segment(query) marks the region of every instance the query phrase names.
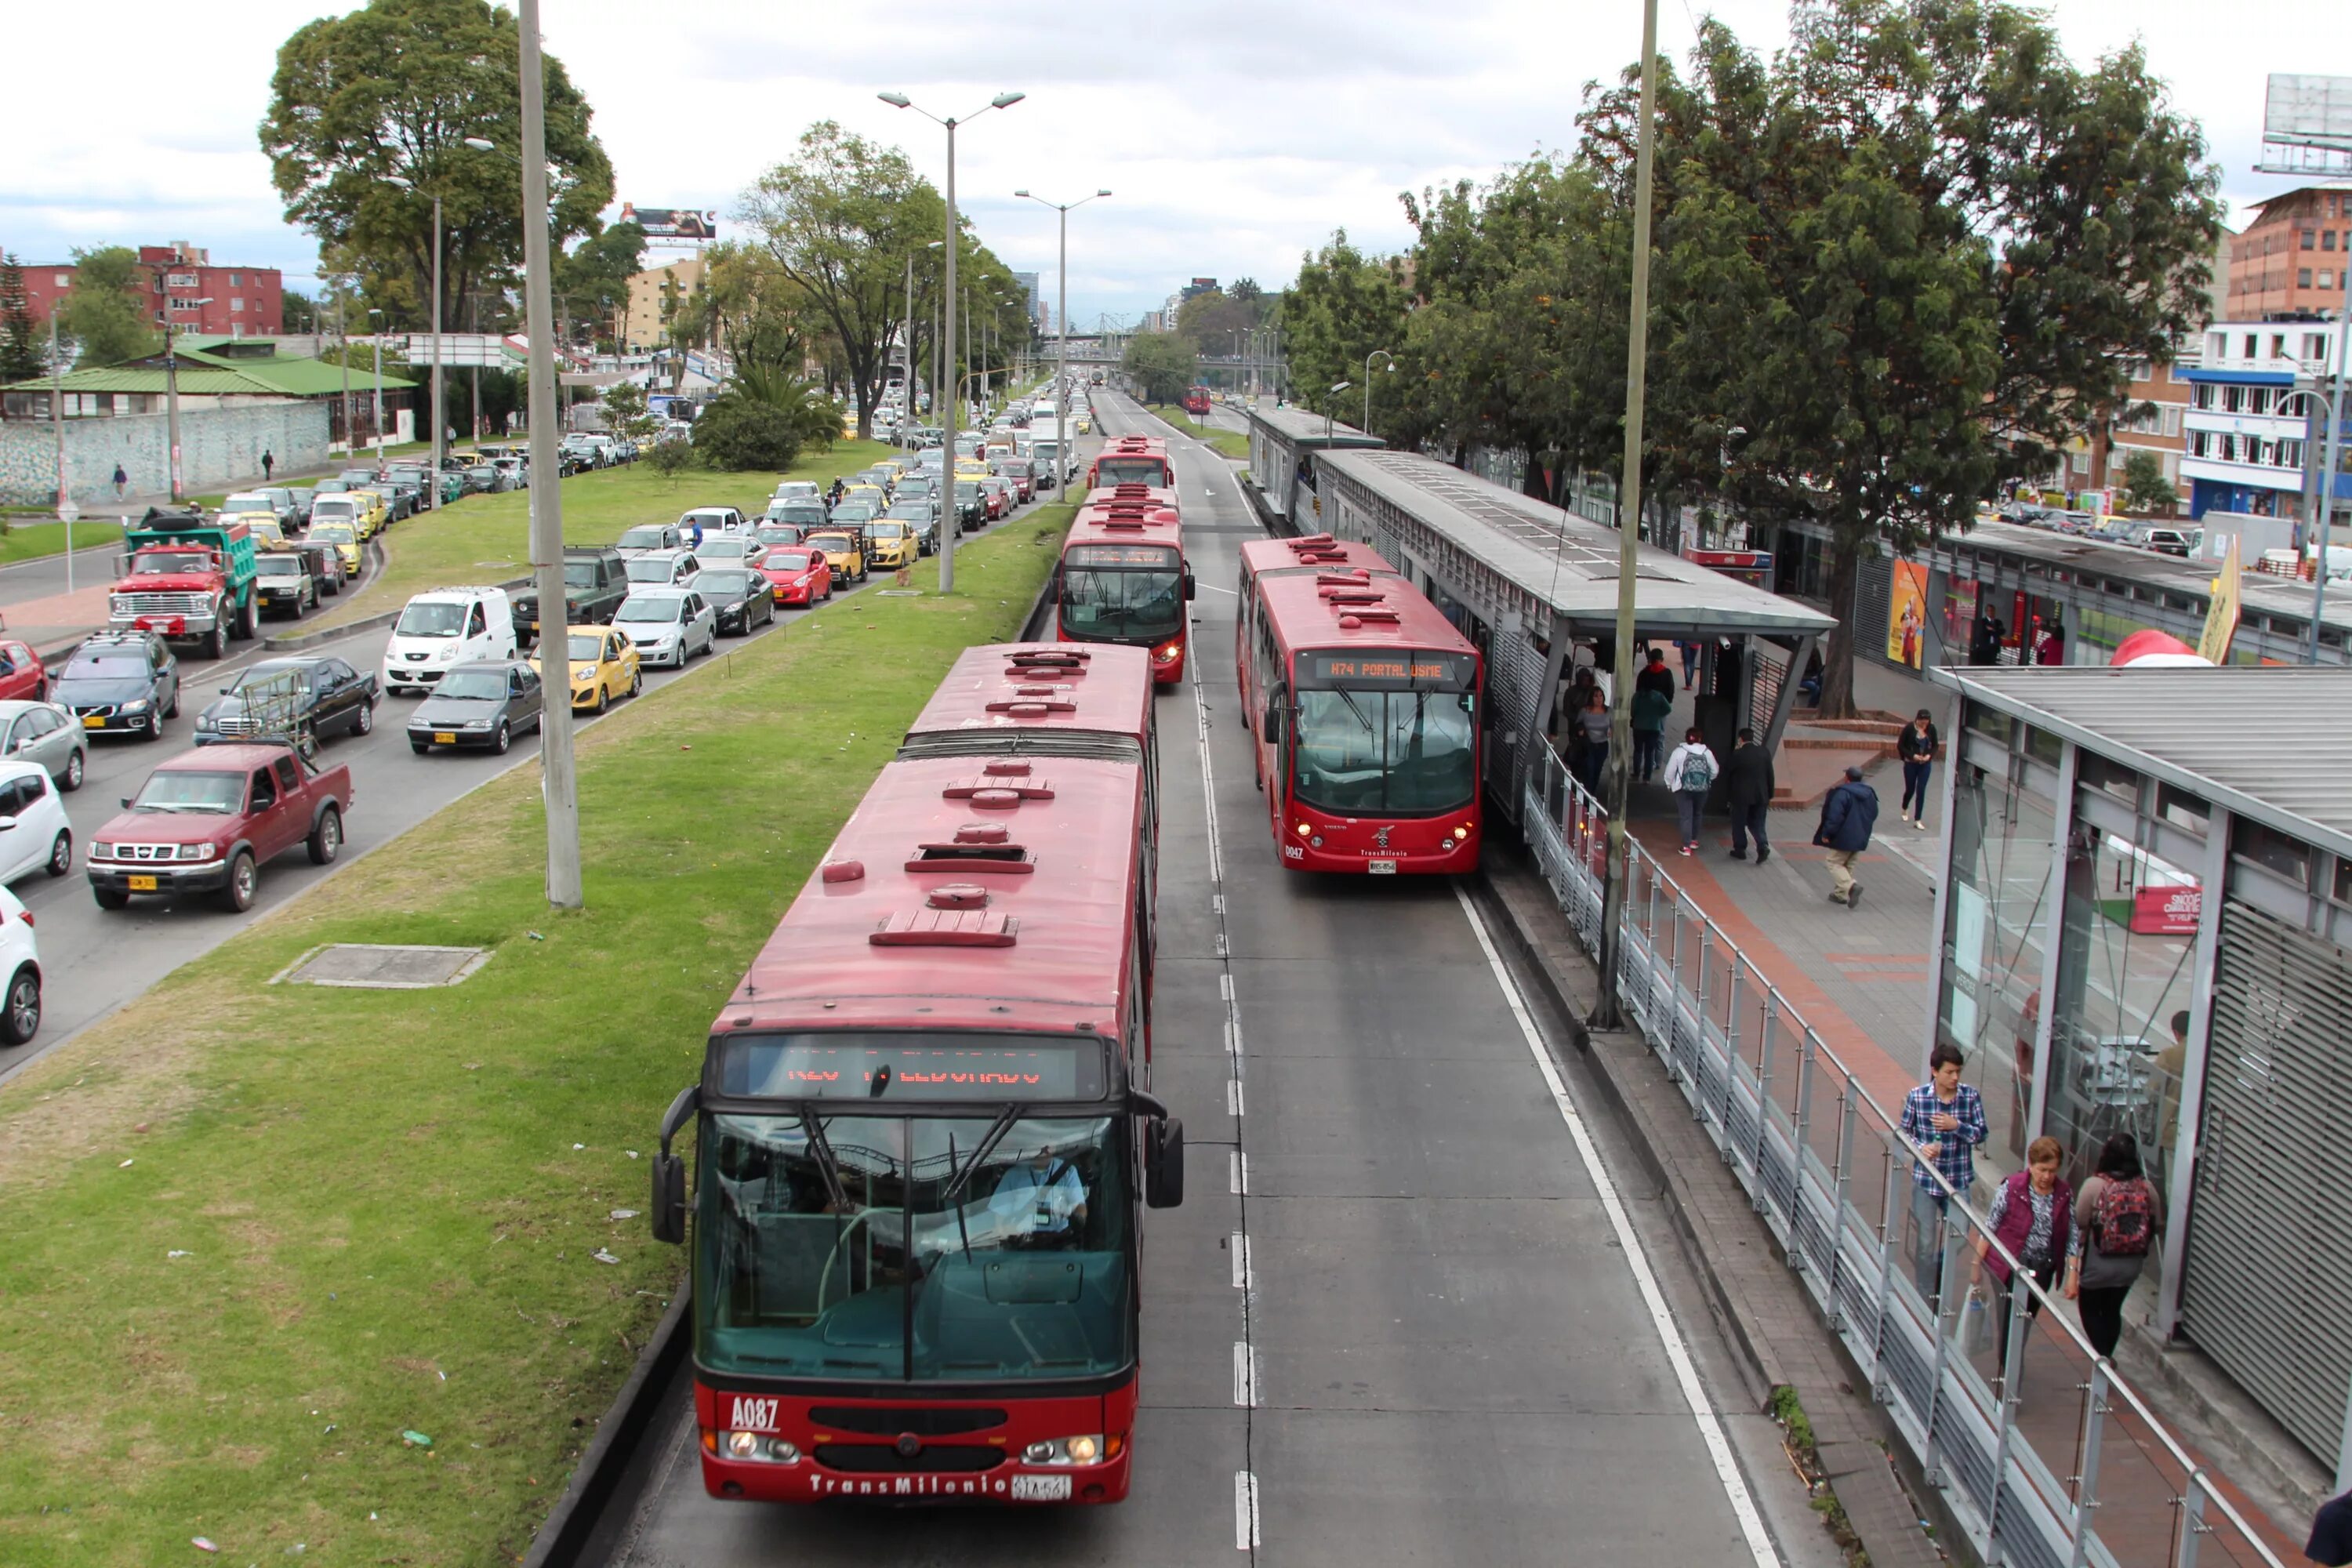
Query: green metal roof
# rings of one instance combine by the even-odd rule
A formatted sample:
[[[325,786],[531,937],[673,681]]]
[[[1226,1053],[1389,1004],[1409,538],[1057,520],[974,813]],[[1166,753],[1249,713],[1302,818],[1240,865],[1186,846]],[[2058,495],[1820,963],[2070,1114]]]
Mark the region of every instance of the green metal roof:
[[[191,342],[184,338],[177,345],[179,391],[190,395],[247,395],[311,397],[340,395],[344,387],[342,366],[309,357],[244,356],[212,353],[210,345],[233,341],[219,338]],[[68,371],[57,384],[65,392],[161,395],[165,392],[165,373],[159,357],[121,364]],[[352,393],[373,392],[377,384],[372,367],[362,361],[351,366],[349,385]],[[14,384],[6,391],[42,391],[50,388],[53,381],[45,377]],[[388,373],[381,378],[386,391],[411,389],[418,384]]]

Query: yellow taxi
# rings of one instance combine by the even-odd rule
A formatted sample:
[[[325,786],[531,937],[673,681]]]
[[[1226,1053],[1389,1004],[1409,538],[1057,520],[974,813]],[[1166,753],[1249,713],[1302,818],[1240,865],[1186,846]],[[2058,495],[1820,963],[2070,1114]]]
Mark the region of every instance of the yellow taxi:
[[[1083,407],[1074,410],[1074,416],[1076,424],[1076,432],[1080,435],[1091,434],[1091,418],[1090,412]]]
[[[354,524],[342,521],[315,521],[307,533],[309,542],[332,544],[341,560],[346,578],[356,578],[361,571],[362,558],[362,543]]]
[[[991,477],[992,471],[984,458],[974,457],[971,458],[959,458],[956,464],[956,477],[958,480],[979,481]]]
[[[390,514],[389,498],[383,492],[364,488],[356,488],[345,493],[359,503],[359,534],[362,542],[387,526]]]
[[[805,547],[822,551],[836,581],[863,581],[867,574],[864,542],[858,533],[829,527],[812,531],[802,542]]]
[[[908,523],[891,519],[877,519],[866,522],[862,527],[861,540],[867,567],[895,571],[914,564],[919,552],[919,537]]]
[[[275,513],[268,511],[221,512],[216,521],[219,526],[226,527],[233,523],[244,523],[255,542],[257,550],[282,546],[286,542],[280,523]]]
[[[842,498],[844,501],[862,498],[870,500],[877,510],[888,505],[887,495],[880,486],[869,482],[854,480],[845,485]]]
[[[568,627],[571,701],[573,709],[601,712],[620,697],[635,695],[643,689],[639,650],[625,634],[611,626],[590,624]],[[545,679],[541,653],[534,652],[531,662]]]

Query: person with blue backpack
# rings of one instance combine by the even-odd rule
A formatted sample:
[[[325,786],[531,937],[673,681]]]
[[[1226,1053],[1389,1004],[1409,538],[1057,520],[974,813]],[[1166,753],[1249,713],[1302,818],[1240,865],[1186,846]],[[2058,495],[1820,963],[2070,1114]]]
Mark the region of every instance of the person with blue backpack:
[[[1717,760],[1701,738],[1701,731],[1695,726],[1687,729],[1685,742],[1667,759],[1663,780],[1676,800],[1681,837],[1680,854],[1686,856],[1696,855],[1698,847],[1701,821],[1707,795],[1719,771]]]

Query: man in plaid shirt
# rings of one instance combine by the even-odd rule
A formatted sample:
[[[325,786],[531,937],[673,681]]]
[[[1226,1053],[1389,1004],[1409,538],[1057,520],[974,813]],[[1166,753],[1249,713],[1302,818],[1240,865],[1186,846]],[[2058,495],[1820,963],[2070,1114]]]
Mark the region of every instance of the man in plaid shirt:
[[[1963,1197],[1974,1182],[1973,1152],[1990,1134],[1979,1091],[1959,1082],[1964,1053],[1949,1043],[1938,1043],[1930,1053],[1931,1080],[1907,1092],[1898,1130],[1916,1145],[1926,1162],[1915,1164],[1913,1195],[1915,1280],[1923,1296],[1934,1300],[1940,1288],[1947,1197],[1928,1166]]]

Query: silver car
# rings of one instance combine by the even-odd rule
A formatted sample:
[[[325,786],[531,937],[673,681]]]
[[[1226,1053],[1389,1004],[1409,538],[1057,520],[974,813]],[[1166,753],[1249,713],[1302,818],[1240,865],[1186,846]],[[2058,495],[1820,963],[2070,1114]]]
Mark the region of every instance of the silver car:
[[[34,700],[0,700],[0,758],[19,763],[37,763],[47,768],[61,790],[69,792],[79,788],[86,771],[85,727],[66,709],[55,703]]]
[[[639,648],[642,663],[684,667],[691,657],[714,650],[718,634],[716,610],[702,595],[691,588],[634,587],[616,613],[614,625]]]

